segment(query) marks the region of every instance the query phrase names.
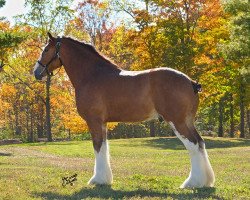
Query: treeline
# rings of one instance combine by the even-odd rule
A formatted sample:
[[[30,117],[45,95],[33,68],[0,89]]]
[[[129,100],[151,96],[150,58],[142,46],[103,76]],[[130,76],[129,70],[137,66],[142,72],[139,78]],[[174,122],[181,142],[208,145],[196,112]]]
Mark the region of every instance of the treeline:
[[[170,67],[182,71],[202,84],[204,90],[200,95],[200,106],[197,116],[196,125],[202,135],[248,138],[250,131],[249,61],[250,47],[249,4],[247,0],[230,0],[223,2],[219,1],[201,0],[164,1],[154,0],[140,0],[136,1],[128,0],[90,0],[80,1],[75,7],[72,0],[61,0],[57,1],[47,0],[26,0],[25,5],[29,11],[25,14],[16,16],[16,22],[12,26],[2,15],[0,22],[0,71],[0,139],[17,138],[32,142],[45,137],[50,141],[54,138],[67,138],[82,139],[90,137],[86,124],[77,113],[74,100],[74,90],[63,70],[58,71],[56,76],[43,82],[37,82],[32,75],[33,67],[47,41],[47,32],[51,32],[55,35],[64,35],[89,42],[123,69],[132,70],[140,70],[158,67]],[[114,138],[147,137],[152,136],[169,136],[173,133],[167,124],[154,119],[153,121],[133,124],[113,123],[108,124],[110,132],[109,137]],[[0,7],[4,6],[5,0],[0,0]]]

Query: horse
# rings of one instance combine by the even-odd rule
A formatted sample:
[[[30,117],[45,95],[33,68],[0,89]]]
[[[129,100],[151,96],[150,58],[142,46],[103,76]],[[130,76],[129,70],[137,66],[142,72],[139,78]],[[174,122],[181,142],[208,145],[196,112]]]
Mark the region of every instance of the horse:
[[[75,90],[75,97],[78,114],[86,121],[90,131],[94,149],[95,159],[94,174],[87,184],[93,184],[95,185],[102,184],[112,185],[113,177],[110,162],[109,151],[109,147],[107,139],[107,130],[106,126],[107,122],[139,122],[160,117],[170,124],[177,137],[180,139],[188,151],[191,159],[191,170],[188,177],[180,187],[185,188],[213,187],[215,180],[214,173],[209,160],[204,141],[197,131],[194,125],[195,117],[199,102],[198,92],[201,90],[201,85],[192,80],[186,75],[176,70],[164,67],[151,69],[142,71],[126,71],[120,68],[102,55],[91,45],[68,37],[54,37],[48,32],[49,39],[48,43],[44,48],[42,53],[39,59],[34,66],[34,76],[38,81],[50,75],[54,70],[63,66]]]

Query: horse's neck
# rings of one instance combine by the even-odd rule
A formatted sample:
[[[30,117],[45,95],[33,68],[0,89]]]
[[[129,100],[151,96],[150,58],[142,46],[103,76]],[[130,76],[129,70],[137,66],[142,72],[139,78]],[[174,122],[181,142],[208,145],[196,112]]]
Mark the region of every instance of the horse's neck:
[[[95,58],[92,53],[79,47],[80,46],[70,44],[70,42],[65,42],[61,49],[61,56],[62,60],[65,70],[69,77],[75,89],[82,86],[83,84],[91,79],[98,69],[96,68],[102,64],[100,60],[100,59]]]

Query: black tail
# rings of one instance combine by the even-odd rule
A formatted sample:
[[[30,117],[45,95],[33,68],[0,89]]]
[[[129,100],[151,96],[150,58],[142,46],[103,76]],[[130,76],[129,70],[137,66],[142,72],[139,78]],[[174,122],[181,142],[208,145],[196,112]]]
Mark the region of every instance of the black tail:
[[[202,91],[202,87],[201,84],[200,84],[197,82],[192,81],[192,83],[193,89],[195,94],[197,94],[197,93]]]

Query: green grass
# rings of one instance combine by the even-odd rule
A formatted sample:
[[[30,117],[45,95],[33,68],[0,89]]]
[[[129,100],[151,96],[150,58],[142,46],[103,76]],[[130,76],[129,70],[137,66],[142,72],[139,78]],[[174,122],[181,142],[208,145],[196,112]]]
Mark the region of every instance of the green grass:
[[[87,182],[92,175],[94,163],[94,155],[91,141],[87,141],[27,144],[4,146],[0,146],[0,199],[73,199],[185,199],[250,199],[250,140],[230,139],[206,138],[206,144],[212,165],[214,169],[216,177],[216,183],[214,188],[189,189],[178,189],[182,182],[187,178],[190,168],[189,157],[187,152],[179,140],[175,138],[145,138],[143,139],[132,139],[110,140],[111,162],[114,178],[114,182],[112,186],[88,186]],[[73,186],[69,185],[63,188],[61,178],[65,176],[70,176],[76,173],[78,174],[77,180]]]

